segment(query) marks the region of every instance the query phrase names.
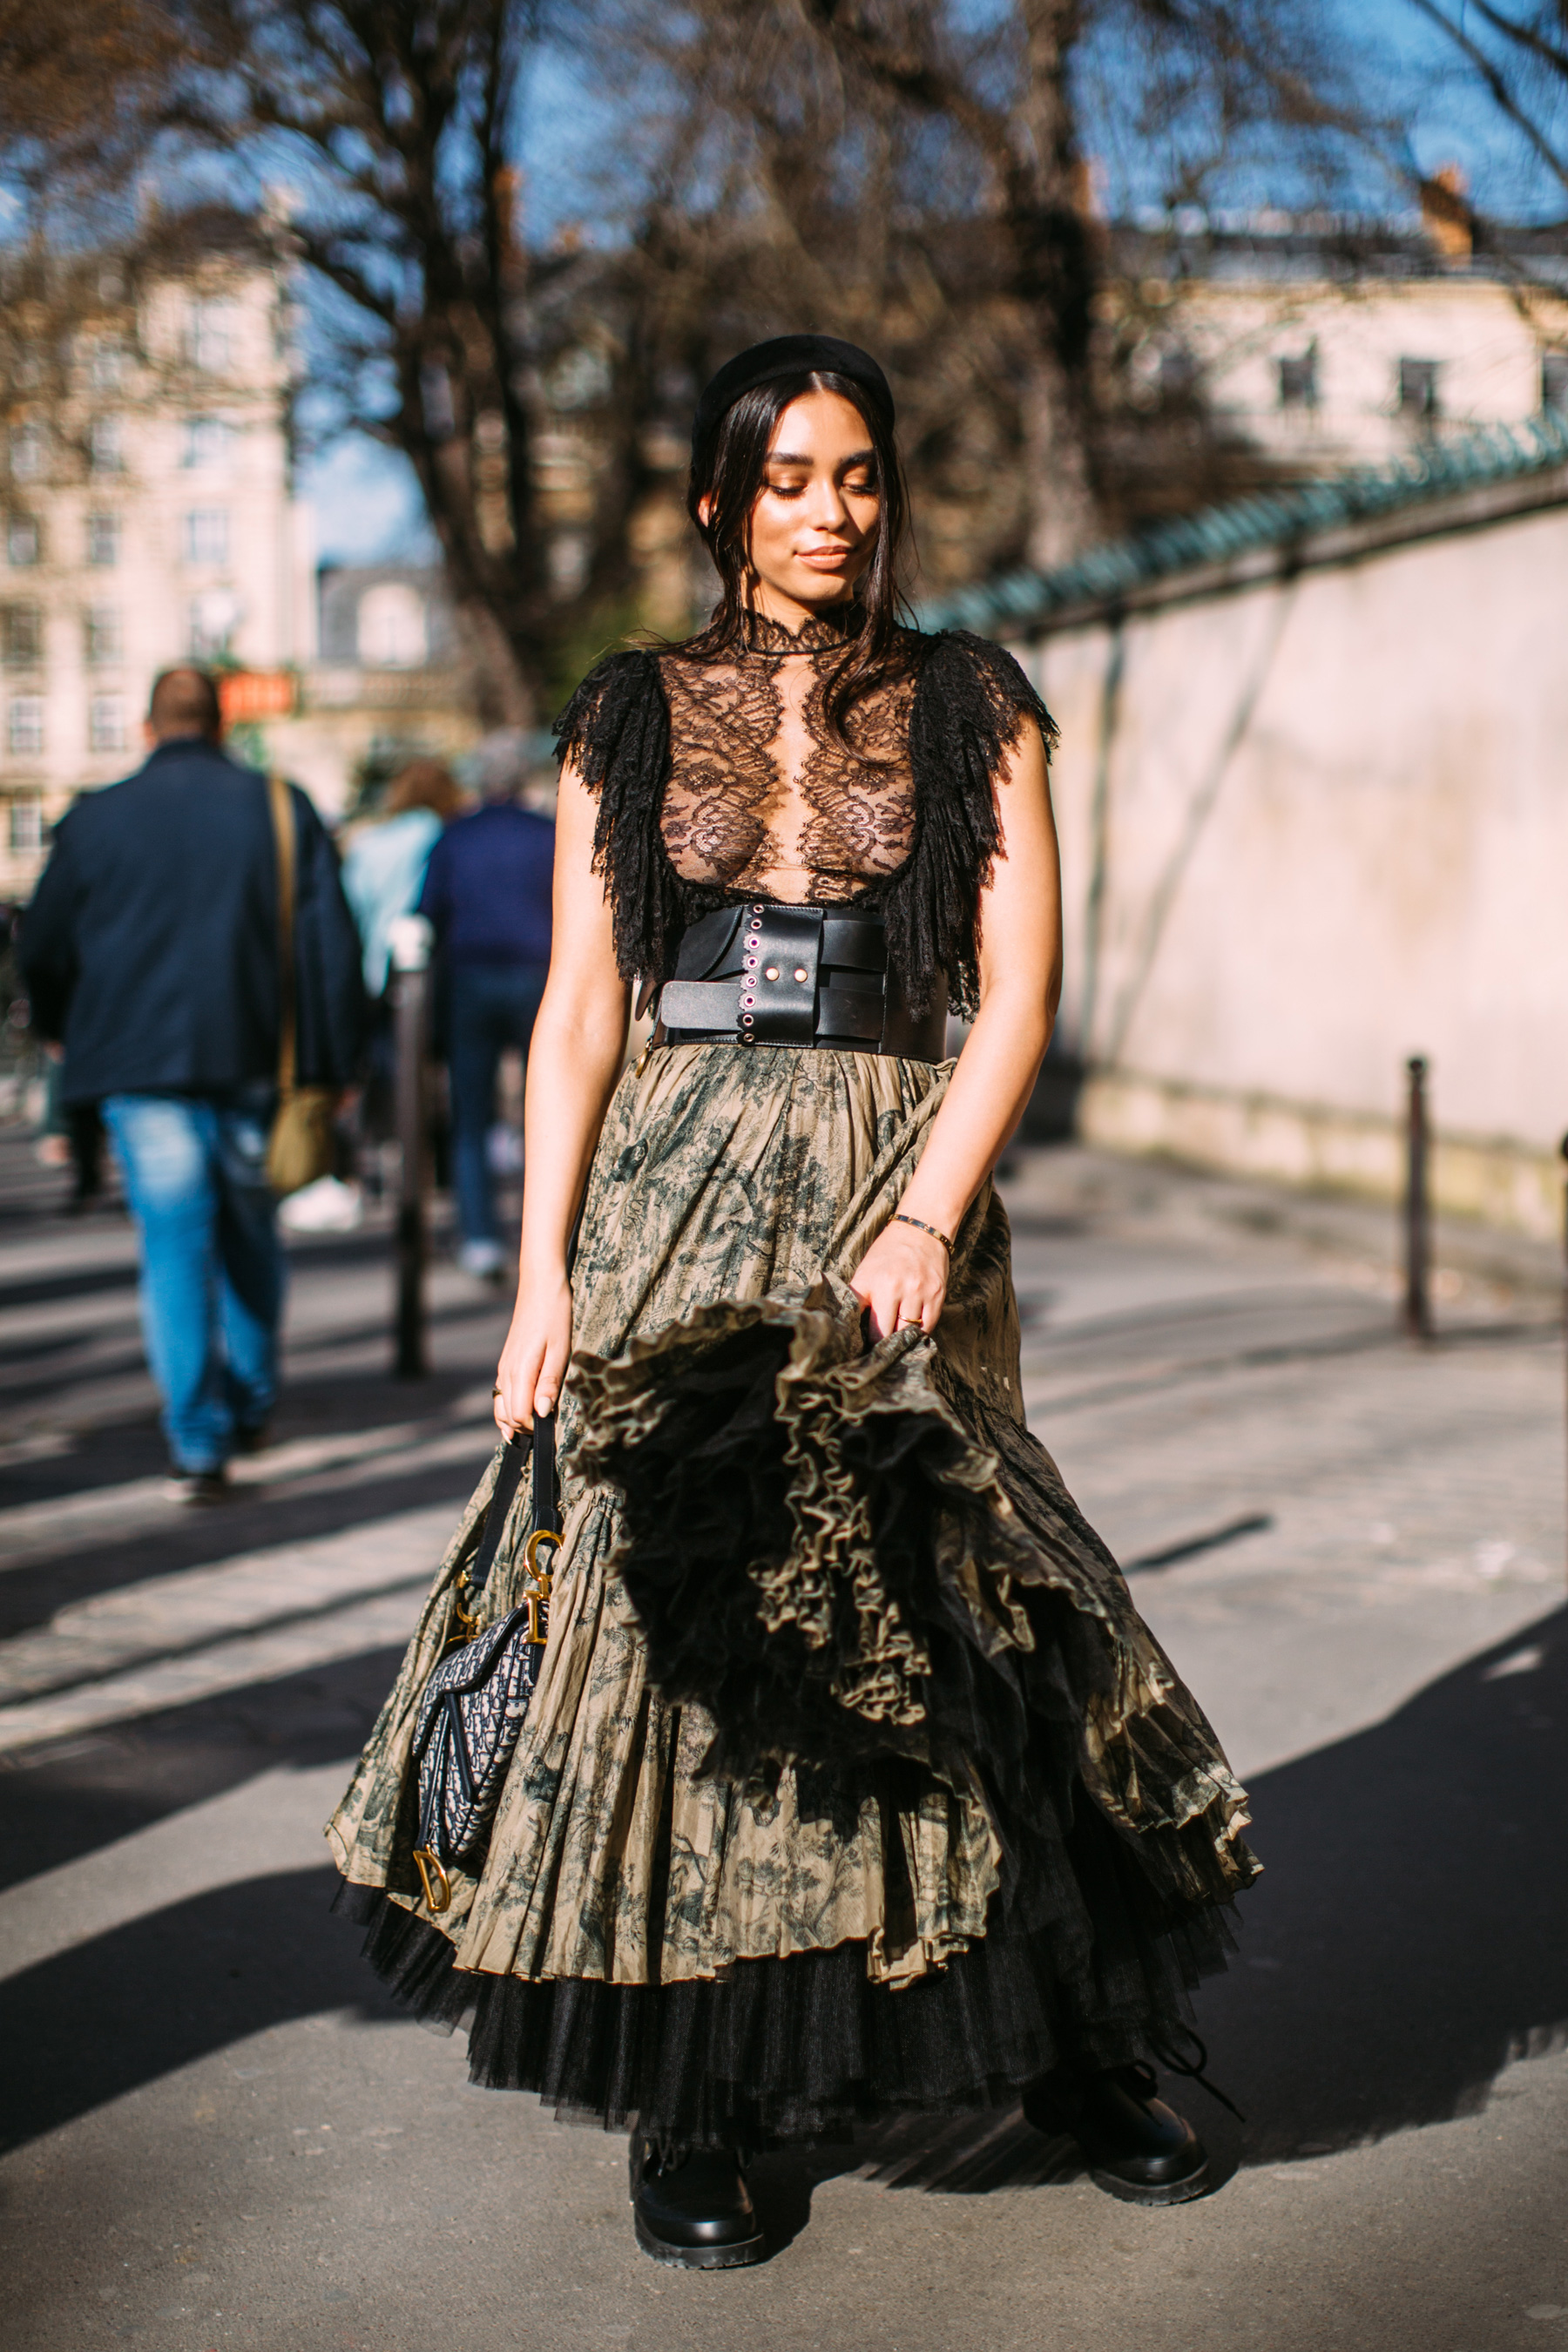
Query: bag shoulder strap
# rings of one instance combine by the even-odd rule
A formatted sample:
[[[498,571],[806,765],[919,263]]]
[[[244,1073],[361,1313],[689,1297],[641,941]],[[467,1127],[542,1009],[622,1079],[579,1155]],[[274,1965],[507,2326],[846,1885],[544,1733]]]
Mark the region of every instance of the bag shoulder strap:
[[[561,1529],[554,1415],[535,1412],[531,1433],[516,1431],[505,1441],[500,1465],[488,1508],[483,1535],[472,1563],[462,1580],[471,1600],[481,1591],[490,1571],[521,1478],[524,1462],[531,1456],[531,1535],[548,1532],[559,1537]],[[574,1267],[581,1228],[581,1213],[569,1237],[566,1256],[568,1276]]]
[[[527,1462],[532,1461],[530,1533],[559,1533],[559,1505],[555,1447],[555,1416],[535,1413],[532,1433],[517,1431],[505,1441],[496,1480],[487,1509],[483,1533],[477,1552],[462,1580],[470,1601],[481,1592],[488,1580]]]
[[[279,988],[278,1085],[280,1099],[294,1092],[297,1066],[297,1038],[294,942],[296,881],[296,826],[290,790],[283,777],[274,772],[267,779],[277,858]]]

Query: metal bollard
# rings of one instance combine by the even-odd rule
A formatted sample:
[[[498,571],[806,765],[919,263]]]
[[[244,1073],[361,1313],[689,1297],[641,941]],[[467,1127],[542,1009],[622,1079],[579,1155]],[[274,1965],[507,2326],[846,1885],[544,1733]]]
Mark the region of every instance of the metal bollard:
[[[395,1096],[401,1168],[395,1242],[396,1289],[394,1370],[398,1378],[417,1379],[427,1373],[424,1285],[426,1259],[426,1201],[427,1161],[425,1069],[428,1012],[428,966],[434,932],[426,918],[408,914],[389,926],[395,1015],[396,1071]]]
[[[1409,1337],[1419,1344],[1433,1338],[1430,1301],[1430,1216],[1428,1192],[1429,1129],[1426,1084],[1428,1066],[1425,1057],[1416,1055],[1407,1062],[1408,1092],[1406,1130],[1407,1160],[1405,1211],[1405,1325]]]

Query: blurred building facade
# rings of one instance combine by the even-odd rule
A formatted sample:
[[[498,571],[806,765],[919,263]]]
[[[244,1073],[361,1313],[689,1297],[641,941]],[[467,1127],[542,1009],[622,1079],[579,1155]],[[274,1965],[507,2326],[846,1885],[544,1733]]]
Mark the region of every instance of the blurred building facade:
[[[1099,320],[1103,468],[1114,523],[1130,528],[1272,481],[1300,480],[1383,463],[1492,425],[1517,425],[1542,414],[1568,416],[1568,228],[1512,229],[1485,250],[1476,250],[1458,189],[1447,202],[1436,185],[1425,219],[1397,224],[1321,215],[1181,214],[1108,227],[1107,273]]]
[[[315,657],[300,670],[293,710],[265,727],[265,753],[308,790],[329,821],[350,812],[408,758],[425,753],[451,761],[471,749],[480,737],[473,680],[442,572],[438,566],[386,562],[362,566],[322,565],[318,572]]]
[[[289,421],[296,366],[287,282],[254,227],[228,215],[202,222],[199,246],[139,260],[12,257],[0,266],[0,896],[25,895],[42,862],[48,827],[79,790],[113,781],[141,760],[140,725],[153,675],[186,656],[272,673],[310,663],[315,649],[315,600],[310,512],[293,495]]]

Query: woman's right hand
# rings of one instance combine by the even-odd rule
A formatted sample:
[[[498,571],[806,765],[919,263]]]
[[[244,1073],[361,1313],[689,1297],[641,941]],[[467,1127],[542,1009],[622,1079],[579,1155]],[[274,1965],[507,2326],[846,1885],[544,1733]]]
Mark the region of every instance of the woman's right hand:
[[[519,1429],[531,1429],[534,1414],[552,1412],[559,1397],[572,1345],[573,1305],[570,1285],[563,1272],[552,1286],[523,1284],[497,1371],[493,1417],[504,1436]]]

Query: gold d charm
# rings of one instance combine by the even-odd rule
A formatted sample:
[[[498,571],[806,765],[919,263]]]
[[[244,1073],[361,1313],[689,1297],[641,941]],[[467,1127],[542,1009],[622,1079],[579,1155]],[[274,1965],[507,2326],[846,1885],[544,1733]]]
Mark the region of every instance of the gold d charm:
[[[439,1860],[429,1848],[413,1849],[413,1859],[419,1874],[427,1908],[434,1914],[443,1913],[450,1906],[451,1890],[448,1877]]]

